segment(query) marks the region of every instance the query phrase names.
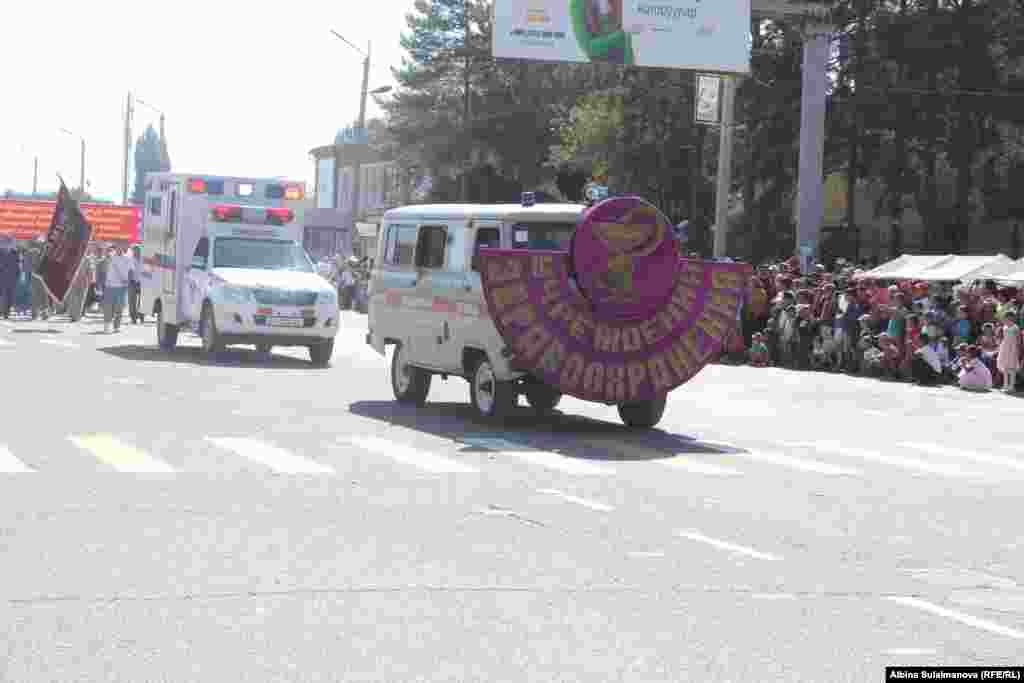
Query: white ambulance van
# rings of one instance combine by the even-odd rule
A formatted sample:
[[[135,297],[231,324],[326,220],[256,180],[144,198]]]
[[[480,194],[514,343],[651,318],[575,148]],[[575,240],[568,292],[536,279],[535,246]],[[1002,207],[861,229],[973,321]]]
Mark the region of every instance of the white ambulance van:
[[[482,418],[497,418],[523,394],[538,413],[548,412],[558,404],[560,393],[510,366],[507,347],[488,315],[475,256],[480,247],[568,249],[573,233],[587,207],[574,204],[533,204],[527,201],[520,205],[421,205],[398,208],[384,213],[380,226],[377,254],[369,288],[368,343],[383,356],[387,345],[394,346],[390,375],[393,392],[398,402],[424,404],[433,377],[461,376],[469,381],[471,403]]]
[[[214,353],[231,344],[253,345],[267,353],[275,346],[306,346],[315,365],[328,365],[338,327],[337,293],[319,273],[302,248],[302,230],[289,203],[303,199],[304,185],[275,179],[256,179],[164,173],[146,175],[146,201],[143,218],[143,264],[141,308],[156,317],[158,344],[167,351],[174,349],[180,330],[192,330],[201,337],[204,351]]]

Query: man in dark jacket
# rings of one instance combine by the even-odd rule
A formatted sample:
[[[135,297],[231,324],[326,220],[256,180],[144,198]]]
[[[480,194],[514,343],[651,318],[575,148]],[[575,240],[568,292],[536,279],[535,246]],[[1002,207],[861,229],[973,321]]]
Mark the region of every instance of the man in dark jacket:
[[[20,265],[20,256],[14,248],[4,248],[0,253],[0,314],[5,319],[9,319],[11,307],[15,304],[17,285],[21,270]]]

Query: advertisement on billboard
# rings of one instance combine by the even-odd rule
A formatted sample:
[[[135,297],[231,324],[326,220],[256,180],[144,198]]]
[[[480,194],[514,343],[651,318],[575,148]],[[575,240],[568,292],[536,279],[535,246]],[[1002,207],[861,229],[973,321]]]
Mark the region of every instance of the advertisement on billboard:
[[[25,241],[45,236],[49,228],[56,206],[56,201],[38,201],[0,200],[0,233],[11,237],[16,240]],[[138,242],[141,215],[139,207],[85,203],[80,206],[86,219],[93,227],[92,239],[99,242],[116,241]]]
[[[721,78],[717,76],[701,74],[696,79],[695,108],[695,120],[698,124],[715,125],[719,124],[719,94],[721,90]]]
[[[623,65],[745,74],[750,73],[750,34],[751,0],[729,0],[725,3],[703,3],[699,0],[496,0],[493,6],[493,57],[555,62],[603,62]]]

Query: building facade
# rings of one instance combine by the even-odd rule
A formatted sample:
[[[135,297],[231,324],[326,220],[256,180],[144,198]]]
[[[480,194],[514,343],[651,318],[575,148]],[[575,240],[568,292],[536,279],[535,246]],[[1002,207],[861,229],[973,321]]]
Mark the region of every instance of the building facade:
[[[313,248],[307,247],[307,251],[353,254],[360,257],[373,255],[376,244],[376,235],[382,215],[386,210],[409,202],[409,192],[401,170],[395,161],[384,157],[365,144],[343,144],[340,134],[334,144],[314,148],[310,153],[315,165],[315,189],[313,201],[314,209],[308,214],[314,223],[307,222],[306,239]],[[358,161],[361,179],[357,215],[353,215],[356,165]]]

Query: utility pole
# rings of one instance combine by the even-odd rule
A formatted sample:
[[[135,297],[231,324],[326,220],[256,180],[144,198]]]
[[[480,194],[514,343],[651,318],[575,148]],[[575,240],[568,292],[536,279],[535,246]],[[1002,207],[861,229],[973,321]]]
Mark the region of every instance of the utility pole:
[[[37,194],[38,184],[38,171],[39,161],[38,156],[34,156],[34,163],[33,186],[32,193],[34,197]]]
[[[363,61],[363,73],[360,100],[359,118],[357,124],[357,139],[355,147],[356,152],[353,164],[354,176],[353,180],[352,223],[348,238],[348,252],[352,253],[355,234],[357,229],[356,223],[359,218],[361,194],[361,165],[362,157],[366,150],[368,140],[363,140],[366,135],[365,126],[365,119],[370,65],[371,43],[368,42],[367,52]]]
[[[470,33],[469,0],[464,0],[463,4],[464,14],[464,36],[463,49],[465,53],[464,60],[464,84],[463,111],[463,138],[464,154],[461,189],[460,193],[462,202],[467,203],[469,199],[469,175],[472,151],[471,145],[469,121],[470,99]]]
[[[80,199],[84,198],[85,192],[85,159],[86,147],[84,137],[81,141],[80,175]]]
[[[128,191],[129,179],[130,157],[132,141],[131,139],[132,117],[133,112],[132,95],[129,90],[127,97],[127,101],[125,113],[124,146],[124,160],[122,194],[122,204],[128,205]]]
[[[731,75],[723,76],[724,88],[722,106],[722,116],[720,132],[720,142],[717,178],[714,243],[713,253],[715,257],[723,257],[727,255],[728,221],[729,200],[731,184],[734,118],[734,106],[736,83],[736,77]]]

